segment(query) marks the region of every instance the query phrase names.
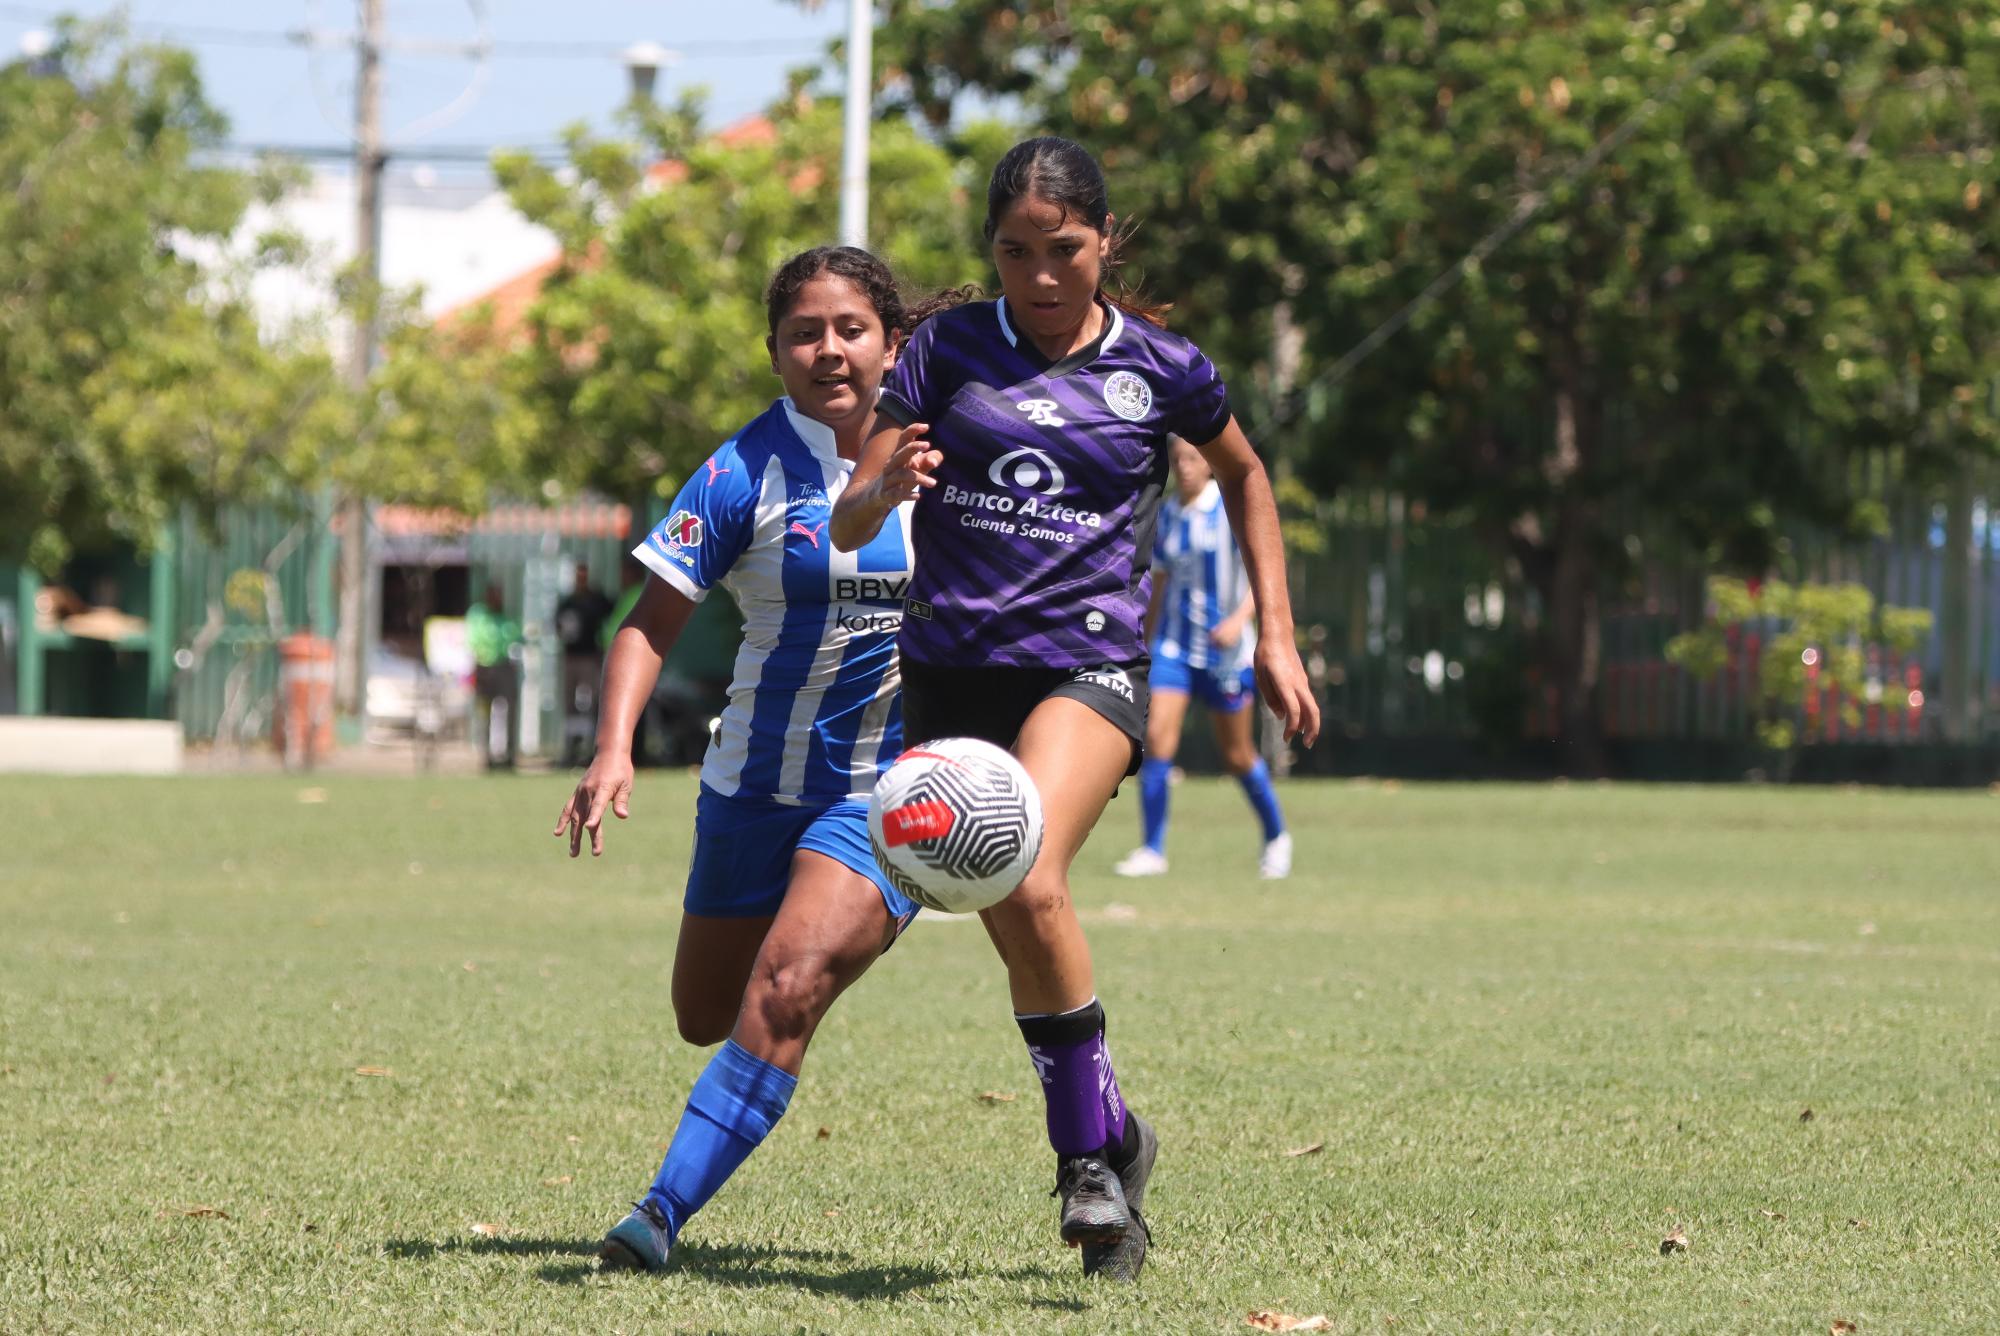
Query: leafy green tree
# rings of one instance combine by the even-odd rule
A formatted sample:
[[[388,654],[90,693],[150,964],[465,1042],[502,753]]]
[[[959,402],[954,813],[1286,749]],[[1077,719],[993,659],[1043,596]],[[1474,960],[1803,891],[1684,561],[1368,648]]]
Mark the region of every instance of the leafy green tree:
[[[709,451],[780,393],[763,345],[768,328],[760,297],[771,272],[792,253],[836,238],[841,109],[799,93],[769,113],[769,133],[703,134],[698,100],[646,114],[636,141],[613,141],[570,131],[570,175],[562,176],[522,155],[501,154],[495,166],[518,209],[561,239],[563,259],[528,312],[524,336],[501,372],[523,397],[550,478],[623,496],[669,496]],[[871,152],[871,228],[877,247],[915,295],[974,281],[984,269],[971,243],[978,233],[963,175],[953,158],[905,122],[877,125]]]
[[[1903,658],[1914,652],[1933,627],[1930,611],[1879,605],[1865,585],[1795,585],[1773,580],[1754,586],[1737,578],[1717,577],[1708,582],[1711,619],[1698,629],[1673,638],[1666,647],[1667,658],[1702,680],[1712,680],[1730,663],[1732,640],[1750,626],[1769,632],[1758,662],[1758,740],[1784,757],[1787,772],[1796,746],[1824,740],[1831,717],[1850,729],[1858,727],[1868,705],[1899,715],[1912,703],[1908,689],[1881,672],[1884,651]],[[1825,711],[1813,707],[1821,698],[1828,702]]]
[[[1874,482],[1884,469],[1926,478],[2000,442],[1990,378],[2000,347],[2000,216],[1994,209],[1993,127],[2000,112],[2000,2],[1727,5],[1683,0],[1636,9],[1599,0],[1474,0],[1448,5],[1326,0],[1267,5],[1148,0],[895,0],[880,39],[888,95],[943,124],[961,92],[1017,97],[1035,125],[1099,149],[1113,180],[1113,205],[1142,219],[1137,249],[1158,293],[1181,303],[1176,322],[1225,362],[1252,422],[1297,414],[1268,444],[1316,490],[1384,484],[1471,523],[1541,596],[1537,657],[1583,769],[1596,766],[1599,597],[1662,545],[1751,571],[1780,558],[1786,525],[1803,520],[1861,533],[1881,523]],[[1357,363],[1347,354],[1415,302],[1407,327]],[[1286,398],[1285,325],[1301,358],[1297,399]],[[1428,301],[1423,290],[1445,273],[1459,280]]]
[[[286,497],[309,475],[340,414],[331,362],[313,347],[270,338],[259,330],[239,287],[196,256],[221,254],[253,198],[275,196],[291,179],[282,171],[245,172],[206,164],[201,156],[222,141],[224,122],[204,98],[192,56],[182,50],[124,43],[115,28],[67,24],[47,57],[0,66],[0,243],[0,549],[52,572],[77,548],[115,538],[147,546],[180,505]]]

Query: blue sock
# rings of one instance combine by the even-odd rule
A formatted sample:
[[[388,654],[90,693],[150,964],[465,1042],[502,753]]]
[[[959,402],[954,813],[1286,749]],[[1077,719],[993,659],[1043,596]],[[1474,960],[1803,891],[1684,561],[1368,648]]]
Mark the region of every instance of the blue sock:
[[[1171,761],[1148,758],[1142,764],[1140,775],[1140,790],[1144,844],[1148,848],[1164,854],[1169,815],[1170,788],[1169,779],[1172,766]]]
[[[1248,771],[1239,777],[1239,782],[1262,824],[1264,841],[1269,842],[1285,832],[1284,821],[1266,762],[1260,757]]]
[[[661,1209],[668,1219],[670,1237],[677,1238],[683,1224],[704,1205],[774,1127],[783,1114],[796,1087],[798,1078],[753,1055],[730,1039],[714,1055],[691,1090],[685,1110],[647,1200]]]

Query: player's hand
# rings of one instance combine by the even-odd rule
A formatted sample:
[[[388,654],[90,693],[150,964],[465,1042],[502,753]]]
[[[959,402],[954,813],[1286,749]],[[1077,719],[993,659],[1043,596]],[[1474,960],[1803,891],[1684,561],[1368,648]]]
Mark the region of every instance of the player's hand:
[[[1226,649],[1233,647],[1241,640],[1246,624],[1246,619],[1236,615],[1231,615],[1218,623],[1209,634],[1210,643],[1217,648]]]
[[[629,754],[600,753],[593,761],[562,810],[553,834],[559,837],[568,836],[570,857],[580,856],[583,836],[588,831],[593,858],[601,855],[603,848],[603,823],[607,808],[622,820],[629,817],[628,802],[634,778],[634,768]]]
[[[943,455],[922,439],[929,425],[920,422],[907,425],[899,435],[895,448],[885,466],[878,483],[881,495],[891,508],[921,496],[923,490],[938,485],[934,472],[943,463]]]
[[[1255,673],[1262,698],[1282,721],[1284,738],[1300,737],[1308,748],[1316,741],[1320,726],[1319,708],[1296,648],[1289,637],[1261,637],[1255,652]]]

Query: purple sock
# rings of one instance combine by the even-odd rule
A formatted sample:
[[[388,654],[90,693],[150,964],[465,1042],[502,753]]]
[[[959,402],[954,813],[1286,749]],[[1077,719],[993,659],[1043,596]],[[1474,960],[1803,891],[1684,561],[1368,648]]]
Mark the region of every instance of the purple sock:
[[[1104,1041],[1104,1018],[1101,1006],[1095,1000],[1083,1007],[1061,1014],[1017,1015],[1016,1019],[1043,1087],[1049,1142],[1059,1155],[1097,1154],[1109,1140],[1122,1139],[1125,1119],[1123,1102]]]

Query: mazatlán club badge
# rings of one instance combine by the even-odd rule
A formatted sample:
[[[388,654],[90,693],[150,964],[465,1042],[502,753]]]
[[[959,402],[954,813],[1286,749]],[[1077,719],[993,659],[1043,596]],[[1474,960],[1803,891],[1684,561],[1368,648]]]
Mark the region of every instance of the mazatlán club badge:
[[[1138,421],[1145,417],[1152,407],[1153,395],[1150,386],[1142,377],[1132,372],[1122,370],[1113,373],[1104,380],[1103,395],[1106,405],[1119,416],[1129,421]]]

